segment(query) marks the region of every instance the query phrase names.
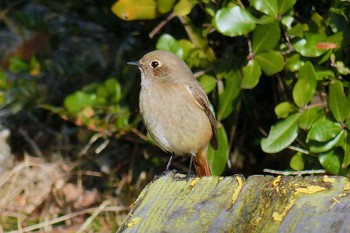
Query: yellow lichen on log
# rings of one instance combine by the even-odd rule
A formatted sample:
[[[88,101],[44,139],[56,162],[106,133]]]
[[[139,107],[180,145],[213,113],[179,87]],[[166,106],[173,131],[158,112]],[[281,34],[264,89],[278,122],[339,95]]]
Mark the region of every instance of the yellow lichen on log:
[[[183,175],[171,173],[160,177],[146,186],[133,205],[128,217],[118,232],[223,232],[248,232],[252,233],[297,232],[349,232],[350,227],[350,189],[349,180],[344,177],[312,176],[304,177],[280,176],[276,177],[270,176],[251,176],[246,179],[240,175],[229,177],[215,177],[189,178]]]

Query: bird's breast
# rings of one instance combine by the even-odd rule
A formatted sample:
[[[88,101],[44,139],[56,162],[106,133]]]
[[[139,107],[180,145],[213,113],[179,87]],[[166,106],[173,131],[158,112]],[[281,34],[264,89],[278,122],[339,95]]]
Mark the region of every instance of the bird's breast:
[[[176,154],[186,154],[195,153],[206,146],[209,142],[212,135],[211,126],[208,118],[203,110],[192,95],[187,86],[179,84],[164,84],[160,82],[158,83],[144,83],[141,88],[140,97],[140,111],[147,129],[153,138],[163,150],[175,153]]]

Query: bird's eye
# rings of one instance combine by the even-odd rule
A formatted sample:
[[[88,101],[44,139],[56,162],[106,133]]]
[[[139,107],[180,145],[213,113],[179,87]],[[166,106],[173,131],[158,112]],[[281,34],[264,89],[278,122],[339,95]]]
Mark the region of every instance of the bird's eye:
[[[157,61],[152,61],[151,64],[152,67],[155,68],[159,66],[159,62]]]

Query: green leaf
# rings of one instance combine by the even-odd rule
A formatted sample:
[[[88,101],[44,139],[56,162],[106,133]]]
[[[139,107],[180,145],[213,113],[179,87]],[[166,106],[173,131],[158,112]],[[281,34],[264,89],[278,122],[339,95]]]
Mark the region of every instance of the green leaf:
[[[293,89],[293,97],[294,101],[298,107],[304,107],[307,103],[311,101],[312,98],[314,93],[314,89],[307,80],[303,79],[299,79],[295,85]]]
[[[303,170],[305,165],[304,162],[303,156],[301,152],[297,152],[292,158],[290,162],[290,167],[294,170],[298,171]]]
[[[213,2],[209,2],[204,4],[205,11],[210,17],[214,17],[217,10],[217,7],[215,3]]]
[[[311,16],[311,20],[309,21],[310,31],[311,31],[316,34],[322,34],[326,35],[326,24],[324,19],[321,15],[316,12],[313,12]]]
[[[298,111],[298,108],[294,105],[286,101],[279,104],[275,107],[275,112],[278,118],[284,118],[288,117],[291,113],[294,113]]]
[[[330,140],[326,142],[309,141],[309,151],[312,153],[320,153],[328,151],[337,146],[339,146],[341,145],[341,141],[345,133],[345,130],[342,130],[337,136]]]
[[[314,95],[316,88],[317,82],[315,72],[313,67],[311,63],[310,62],[306,62],[304,66],[300,68],[299,72],[298,73],[298,80],[293,89],[293,97],[294,101],[298,107],[303,107],[308,103],[310,102]]]
[[[334,122],[323,116],[324,117],[322,117],[315,121],[307,135],[307,139],[310,140],[314,140],[320,142],[325,142],[330,140],[337,136],[342,130],[342,128],[340,124],[336,122]]]
[[[253,32],[252,44],[254,53],[257,54],[263,52],[267,52],[275,48],[277,45],[280,39],[280,29],[278,24],[276,23],[269,23],[271,24],[260,25],[259,24]]]
[[[285,70],[289,71],[294,72],[298,71],[304,64],[304,61],[300,59],[300,54],[296,53],[291,56],[286,58]]]
[[[350,74],[350,69],[347,67],[346,66],[343,61],[336,61],[335,67],[339,73],[339,74],[343,75],[347,75]]]
[[[91,94],[80,91],[78,91],[66,97],[64,101],[64,106],[68,111],[72,113],[76,113],[88,106],[92,106],[91,107],[95,106],[96,100],[96,96],[95,94]]]
[[[332,150],[330,151],[319,155],[319,160],[321,164],[325,169],[327,171],[331,173],[336,175],[339,173],[340,167],[340,162],[339,155],[337,155],[336,150]]]
[[[169,12],[172,8],[176,0],[157,0],[157,8],[159,13],[164,14]]]
[[[343,141],[341,145],[344,151],[344,157],[342,165],[342,168],[347,168],[349,166],[350,162],[350,136],[347,130]]]
[[[328,61],[329,61],[330,57],[333,53],[335,51],[331,50],[329,50],[324,54],[323,54],[317,63],[319,65],[320,65]]]
[[[251,89],[255,87],[258,83],[261,75],[261,69],[259,65],[255,62],[253,61],[248,64],[248,65],[243,67],[242,71],[243,75],[241,83],[241,88],[244,89]]]
[[[121,0],[115,2],[112,7],[112,12],[120,18],[127,21],[138,20],[153,19],[157,17],[158,15],[157,8],[157,4],[155,0],[145,0],[141,1],[127,0]]]
[[[235,6],[231,8],[223,8],[218,11],[215,16],[213,20],[213,25],[218,31],[224,35],[233,37],[236,36],[245,35],[251,31],[255,28],[255,24],[256,19],[246,10],[238,6]]]
[[[343,86],[341,81],[337,80],[332,80],[329,85],[329,91],[328,104],[331,111],[335,119],[339,122],[343,122],[346,118],[350,111],[350,104],[347,100],[345,96]]]
[[[263,138],[261,141],[261,146],[263,151],[267,153],[276,153],[281,151],[287,147],[295,140],[298,135],[298,126],[297,122],[300,115],[300,113],[296,113],[292,115],[291,115],[287,118],[283,120],[278,122],[278,123],[271,127],[271,129],[267,138]]]
[[[182,48],[183,52],[183,54],[182,59],[186,61],[187,64],[188,60],[187,62],[188,57],[192,54],[191,53],[195,48],[194,44],[188,40],[186,39],[182,39],[178,40],[178,45]]]
[[[302,37],[304,36],[304,32],[308,31],[309,29],[308,25],[306,24],[297,23],[297,24],[290,29],[288,30],[288,34],[292,37]]]
[[[320,112],[322,108],[320,107],[313,107],[315,108],[310,108],[305,110],[301,115],[299,119],[299,126],[300,128],[305,130],[309,130],[314,122],[321,114]]]
[[[302,38],[293,43],[293,46],[296,51],[302,55],[306,57],[316,57],[320,56],[326,52],[328,50],[321,49],[317,49],[317,44],[321,42],[325,42],[327,41],[327,37],[325,35],[321,34],[317,34],[305,33],[305,38]]]
[[[284,64],[283,55],[282,57],[281,53],[274,51],[270,51],[266,53],[262,53],[255,56],[254,59],[259,65],[262,69],[265,74],[269,76],[271,76],[283,70]]]
[[[206,75],[202,75],[199,79],[199,81],[201,85],[206,93],[210,93],[216,86],[217,82],[215,78],[211,75],[205,74]]]
[[[315,72],[317,80],[323,80],[334,79],[335,77],[335,75],[333,71],[323,67],[318,67],[317,71],[316,69]]]
[[[122,89],[120,83],[116,80],[118,79],[113,78],[109,78],[103,83],[104,89],[105,87],[106,93],[107,95],[114,104],[119,102],[121,100],[122,94]]]
[[[236,71],[231,71],[225,75],[225,81],[226,79],[224,91],[219,95],[219,104],[218,111],[217,115],[219,120],[223,120],[231,114],[233,110],[233,103],[234,101],[238,96],[240,92],[240,79]]]
[[[10,87],[9,86],[9,85],[7,76],[5,71],[1,70],[0,71],[0,90],[4,91],[5,90]]]
[[[254,6],[254,8],[268,15],[275,17],[278,15],[278,4],[277,0],[249,0],[250,4]]]
[[[208,159],[213,175],[218,176],[222,174],[224,172],[227,160],[229,153],[229,147],[228,142],[227,135],[223,126],[218,127],[218,148],[215,152],[210,146],[208,149]]]
[[[158,40],[156,45],[156,49],[159,50],[166,50],[171,52],[175,54],[180,58],[183,58],[183,50],[181,46],[180,46],[178,42],[175,38],[168,34],[163,34]]]
[[[183,16],[188,15],[191,11],[193,6],[189,0],[181,0],[175,5],[173,10],[176,15],[179,16]]]
[[[9,70],[14,73],[18,73],[22,72],[27,71],[30,67],[29,63],[27,62],[21,58],[20,57],[12,56],[9,61]]]
[[[291,28],[294,21],[294,16],[291,15],[293,14],[288,14],[284,16],[283,16],[281,20],[281,24],[286,27],[285,28],[285,29],[289,29]]]
[[[278,10],[279,14],[282,15],[293,7],[296,2],[296,0],[278,0],[279,9]]]

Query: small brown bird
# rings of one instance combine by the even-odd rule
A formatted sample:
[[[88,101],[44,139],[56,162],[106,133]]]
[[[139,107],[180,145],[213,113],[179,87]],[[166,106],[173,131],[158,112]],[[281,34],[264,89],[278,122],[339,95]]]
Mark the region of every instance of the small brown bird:
[[[157,50],[146,54],[144,57],[137,62],[128,62],[128,64],[138,66],[141,72],[141,88],[139,100],[140,112],[147,130],[162,150],[179,155],[189,155],[193,156],[195,168],[198,176],[211,176],[211,171],[208,163],[207,154],[207,150],[209,142],[215,150],[217,147],[217,138],[216,121],[212,112],[211,113],[208,97],[199,83],[194,77],[192,72],[186,64],[175,55],[169,52]]]

